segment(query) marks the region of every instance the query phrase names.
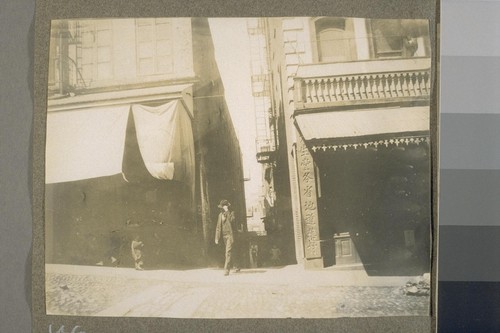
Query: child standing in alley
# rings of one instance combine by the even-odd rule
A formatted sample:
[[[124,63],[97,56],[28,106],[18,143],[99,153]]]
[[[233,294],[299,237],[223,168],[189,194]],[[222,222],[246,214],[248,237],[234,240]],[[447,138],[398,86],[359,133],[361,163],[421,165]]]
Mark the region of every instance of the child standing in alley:
[[[258,266],[258,245],[253,243],[251,243],[249,251],[250,259],[250,264],[251,268],[257,268]]]
[[[135,262],[135,269],[138,270],[143,270],[142,265],[143,265],[142,256],[142,249],[144,245],[139,236],[137,234],[132,241],[131,244],[131,248],[132,256]]]

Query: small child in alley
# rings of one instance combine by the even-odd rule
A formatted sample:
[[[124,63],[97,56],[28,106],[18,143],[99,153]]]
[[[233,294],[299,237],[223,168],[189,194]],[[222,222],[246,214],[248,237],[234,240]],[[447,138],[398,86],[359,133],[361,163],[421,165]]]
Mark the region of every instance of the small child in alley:
[[[259,264],[258,261],[258,245],[253,243],[251,243],[249,251],[250,259],[250,267],[253,268],[257,268]]]
[[[140,238],[137,234],[132,241],[131,244],[131,248],[132,256],[135,262],[135,269],[138,270],[143,270],[142,249],[144,245],[144,244],[140,239]]]

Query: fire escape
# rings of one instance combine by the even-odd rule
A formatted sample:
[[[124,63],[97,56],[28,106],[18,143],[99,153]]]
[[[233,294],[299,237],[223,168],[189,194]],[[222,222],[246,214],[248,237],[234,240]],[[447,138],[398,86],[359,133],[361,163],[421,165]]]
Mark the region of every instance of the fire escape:
[[[82,31],[85,27],[81,21],[70,20],[54,21],[51,37],[50,50],[49,82],[48,83],[49,97],[57,97],[55,98],[65,97],[76,92],[76,91],[89,88],[91,82],[90,78],[84,78],[82,71]]]
[[[273,172],[276,166],[276,161],[278,145],[277,121],[276,112],[273,102],[272,93],[272,77],[270,69],[270,63],[268,47],[266,19],[260,18],[250,18],[246,20],[250,46],[251,76],[252,92],[254,100],[254,110],[256,126],[256,156],[257,160],[262,166],[264,180],[262,190],[262,197],[261,201],[263,216],[266,232],[271,233],[276,229],[275,208],[276,193],[275,193]]]
[[[254,111],[256,123],[256,157],[258,162],[264,164],[272,164],[275,160],[275,156],[278,145],[275,118],[275,111],[272,104],[270,79],[271,79],[269,64],[266,35],[265,19],[259,18],[249,18],[247,21],[247,28],[249,37],[250,47],[251,75],[252,92],[254,99]]]

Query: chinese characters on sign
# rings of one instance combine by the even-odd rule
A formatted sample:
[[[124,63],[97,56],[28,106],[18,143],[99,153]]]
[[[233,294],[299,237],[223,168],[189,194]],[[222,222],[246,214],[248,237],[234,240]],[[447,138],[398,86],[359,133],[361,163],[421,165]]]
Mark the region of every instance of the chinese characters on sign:
[[[304,241],[305,258],[317,258],[321,257],[319,241],[318,213],[317,208],[316,185],[314,175],[314,164],[310,153],[301,137],[298,137],[297,142],[297,159],[299,179],[300,196]]]

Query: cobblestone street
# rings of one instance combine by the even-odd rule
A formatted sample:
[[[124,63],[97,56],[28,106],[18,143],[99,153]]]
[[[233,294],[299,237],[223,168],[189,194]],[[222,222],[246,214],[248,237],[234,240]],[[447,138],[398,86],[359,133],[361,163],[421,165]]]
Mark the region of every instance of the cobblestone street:
[[[341,271],[329,270],[305,271],[299,266],[288,266],[278,269],[260,269],[244,270],[226,277],[222,275],[222,271],[217,269],[137,271],[127,268],[54,265],[47,265],[47,313],[52,314],[107,316],[197,318],[302,318],[324,318],[374,316],[427,315],[429,310],[429,297],[405,296],[401,288],[415,277],[368,277],[364,271]]]

